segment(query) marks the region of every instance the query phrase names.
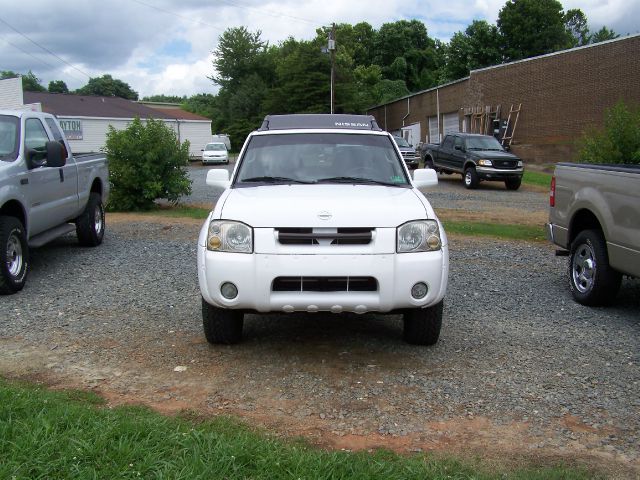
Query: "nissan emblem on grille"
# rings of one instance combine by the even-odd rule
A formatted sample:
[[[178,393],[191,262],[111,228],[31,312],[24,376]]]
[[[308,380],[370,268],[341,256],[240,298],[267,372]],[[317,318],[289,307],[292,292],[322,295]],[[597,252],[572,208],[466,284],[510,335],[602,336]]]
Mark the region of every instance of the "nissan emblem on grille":
[[[322,211],[318,213],[318,218],[322,220],[329,220],[332,218],[332,214],[330,212],[326,211]]]

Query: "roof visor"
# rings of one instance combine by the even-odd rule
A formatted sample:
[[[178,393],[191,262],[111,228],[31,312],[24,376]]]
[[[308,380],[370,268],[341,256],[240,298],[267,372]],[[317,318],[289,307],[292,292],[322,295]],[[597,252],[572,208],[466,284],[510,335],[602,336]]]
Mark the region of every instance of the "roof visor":
[[[290,115],[267,115],[258,131],[284,130],[297,129],[338,129],[342,128],[351,130],[355,129],[360,130],[379,131],[383,130],[378,125],[374,117],[369,115],[327,114],[294,114]]]

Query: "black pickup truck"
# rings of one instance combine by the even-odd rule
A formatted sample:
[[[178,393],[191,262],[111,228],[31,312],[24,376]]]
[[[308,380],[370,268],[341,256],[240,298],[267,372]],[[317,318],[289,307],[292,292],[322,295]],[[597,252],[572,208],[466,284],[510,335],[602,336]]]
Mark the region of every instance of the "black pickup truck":
[[[507,189],[516,191],[520,186],[524,169],[522,160],[517,156],[506,151],[497,139],[488,135],[461,133],[447,134],[441,144],[426,144],[422,146],[421,151],[425,167],[432,168],[439,172],[462,174],[465,186],[470,189],[476,188],[481,180],[504,181]]]

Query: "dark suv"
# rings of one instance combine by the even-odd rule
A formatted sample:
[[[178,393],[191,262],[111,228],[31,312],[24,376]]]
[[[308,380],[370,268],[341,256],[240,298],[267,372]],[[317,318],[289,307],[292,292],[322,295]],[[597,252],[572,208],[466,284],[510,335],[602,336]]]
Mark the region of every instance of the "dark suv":
[[[404,138],[394,135],[393,137],[395,141],[398,146],[401,153],[404,161],[407,166],[412,169],[418,167],[420,157],[415,148],[408,143]]]

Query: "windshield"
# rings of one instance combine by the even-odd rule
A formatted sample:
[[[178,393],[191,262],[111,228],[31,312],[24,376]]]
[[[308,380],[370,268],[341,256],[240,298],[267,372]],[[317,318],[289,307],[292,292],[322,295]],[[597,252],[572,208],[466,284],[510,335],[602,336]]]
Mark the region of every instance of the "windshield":
[[[399,147],[401,147],[412,148],[412,147],[404,138],[396,136],[394,136],[394,139]]]
[[[207,144],[205,147],[205,151],[224,151],[226,150],[226,146],[224,144],[220,143],[210,143],[212,144]]]
[[[0,160],[6,160],[11,161],[16,159],[17,157],[19,147],[18,140],[19,118],[12,116],[0,115]]]
[[[466,139],[467,149],[472,150],[496,150],[500,151],[504,150],[502,146],[498,140],[494,137],[490,136],[480,136],[476,137],[469,137]]]
[[[252,137],[241,159],[234,185],[245,187],[260,184],[323,183],[343,183],[378,184],[396,186],[409,186],[410,183],[389,137],[380,135],[331,133],[300,133],[298,134],[283,134],[257,135]]]

